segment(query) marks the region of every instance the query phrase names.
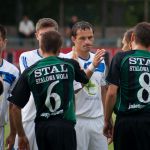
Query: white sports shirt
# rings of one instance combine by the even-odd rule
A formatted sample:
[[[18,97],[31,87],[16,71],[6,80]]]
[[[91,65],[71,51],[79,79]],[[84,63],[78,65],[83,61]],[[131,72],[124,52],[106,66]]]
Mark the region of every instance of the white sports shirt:
[[[39,53],[37,48],[36,50],[35,50],[24,52],[20,55],[19,62],[21,73],[26,69],[38,61],[43,58]],[[31,93],[30,98],[28,102],[25,107],[21,110],[22,114],[22,122],[31,121],[31,120],[33,121],[35,119],[36,113],[35,103],[34,102],[33,96]]]
[[[2,64],[0,66],[0,76],[2,76],[3,80],[4,91],[0,97],[0,127],[4,126],[6,117],[7,116],[8,104],[7,99],[9,95],[14,87],[18,79],[19,75],[19,70],[14,65],[3,59],[2,60]]]
[[[28,22],[22,21],[20,22],[19,27],[19,31],[25,34],[29,34],[33,32],[34,32],[34,28],[35,30],[33,22],[30,20],[26,21]]]
[[[75,96],[76,106],[76,115],[82,117],[95,118],[103,115],[103,109],[101,91],[101,86],[105,86],[106,84],[105,78],[106,66],[104,60],[102,60],[102,61],[96,69],[91,78],[90,79],[89,83],[85,85],[83,89],[78,92]],[[81,68],[85,70],[91,63],[94,57],[94,54],[90,52],[90,56],[89,59],[85,60],[81,58],[78,58],[78,61],[81,67]],[[72,50],[71,52],[65,55],[64,56],[64,57],[69,58],[73,57],[72,56]]]

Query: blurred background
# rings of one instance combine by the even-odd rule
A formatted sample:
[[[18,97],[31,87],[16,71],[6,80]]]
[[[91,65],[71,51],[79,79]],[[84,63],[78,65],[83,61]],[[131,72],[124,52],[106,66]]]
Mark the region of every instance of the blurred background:
[[[74,23],[74,22],[84,20],[89,22],[94,25],[95,31],[95,43],[94,47],[105,48],[110,52],[112,57],[116,51],[121,48],[121,40],[124,32],[129,28],[135,25],[139,22],[144,21],[149,21],[149,0],[79,0],[20,0],[5,0],[0,6],[0,23],[6,26],[8,33],[8,43],[7,48],[3,55],[9,61],[17,65],[19,54],[23,51],[34,49],[38,47],[34,35],[30,37],[26,38],[22,38],[19,33],[20,23],[22,19],[26,16],[33,24],[34,27],[39,18],[45,17],[49,17],[55,19],[59,24],[59,29],[63,36],[64,40],[63,51],[65,52],[69,51],[72,45],[70,38],[70,29]]]

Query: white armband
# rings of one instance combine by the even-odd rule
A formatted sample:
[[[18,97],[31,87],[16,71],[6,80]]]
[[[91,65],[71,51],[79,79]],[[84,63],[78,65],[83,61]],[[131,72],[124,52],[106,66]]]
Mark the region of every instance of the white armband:
[[[92,62],[88,67],[88,69],[92,72],[94,72],[96,68],[95,67]]]

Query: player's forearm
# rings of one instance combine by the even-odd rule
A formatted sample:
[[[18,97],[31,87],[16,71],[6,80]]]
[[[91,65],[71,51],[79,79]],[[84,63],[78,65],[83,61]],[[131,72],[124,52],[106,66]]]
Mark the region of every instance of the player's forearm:
[[[9,105],[9,114],[10,128],[10,134],[15,136],[16,134],[15,121],[14,123],[13,117],[12,110],[13,112],[12,108],[13,110],[13,104],[11,102]]]
[[[25,134],[22,123],[21,110],[21,109],[14,105],[13,106],[13,113],[15,126],[18,136],[23,137],[21,136],[25,136]]]
[[[107,95],[106,97],[105,106],[104,111],[105,109],[104,115],[105,113],[105,120],[104,118],[105,122],[109,122],[111,118],[113,111],[113,110],[115,103],[115,97],[112,97]]]
[[[109,87],[106,95],[105,106],[105,120],[104,118],[105,122],[109,122],[111,119],[111,118],[113,111],[114,106],[116,102],[116,96],[117,88],[116,88],[114,93],[113,88],[112,89],[110,85]]]
[[[101,89],[102,101],[104,112],[105,114],[105,102],[106,98],[107,86],[101,86]]]

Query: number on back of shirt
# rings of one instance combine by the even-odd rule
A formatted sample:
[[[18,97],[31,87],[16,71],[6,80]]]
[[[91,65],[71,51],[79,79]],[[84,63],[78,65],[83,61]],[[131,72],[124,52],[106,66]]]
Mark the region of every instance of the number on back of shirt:
[[[60,96],[56,93],[51,93],[53,88],[54,88],[55,85],[59,83],[59,81],[54,81],[56,82],[51,83],[49,87],[48,87],[46,100],[45,103],[46,106],[52,114],[54,112],[56,111],[60,108],[61,104],[61,100]]]
[[[144,73],[142,73],[139,78],[139,82],[142,88],[138,91],[137,96],[139,101],[143,103],[146,103],[150,102],[150,74],[146,72]]]

